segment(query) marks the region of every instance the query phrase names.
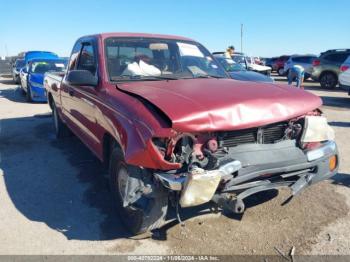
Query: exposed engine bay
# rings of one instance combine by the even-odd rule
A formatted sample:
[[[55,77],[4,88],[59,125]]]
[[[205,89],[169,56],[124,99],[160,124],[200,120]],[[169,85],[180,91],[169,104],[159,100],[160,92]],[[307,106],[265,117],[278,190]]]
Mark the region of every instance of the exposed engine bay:
[[[211,170],[217,168],[228,160],[230,149],[243,144],[274,144],[286,140],[291,140],[300,141],[304,123],[304,118],[300,118],[284,122],[278,123],[262,127],[254,128],[243,130],[198,134],[192,134],[182,133],[169,140],[163,139],[154,139],[153,142],[163,154],[165,160],[182,164],[181,172],[197,167],[207,170]],[[298,146],[302,146],[300,143]]]

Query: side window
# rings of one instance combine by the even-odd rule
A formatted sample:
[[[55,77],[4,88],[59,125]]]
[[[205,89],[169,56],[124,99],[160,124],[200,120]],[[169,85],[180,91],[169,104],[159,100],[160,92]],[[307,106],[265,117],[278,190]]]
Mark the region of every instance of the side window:
[[[294,57],[292,58],[293,62],[302,63],[303,61],[303,57]]]
[[[85,45],[84,43],[79,57],[77,69],[80,70],[87,70],[91,72],[94,76],[96,73],[96,64],[94,50],[93,46],[89,43],[86,43]]]
[[[298,57],[298,58],[297,62],[304,63],[311,63],[312,61],[312,57],[302,56],[304,57]]]
[[[347,57],[348,56],[344,53],[337,53],[335,54],[331,54],[325,57],[326,60],[333,62],[343,63]]]
[[[313,56],[309,57],[305,57],[305,63],[312,63],[315,58],[316,60],[316,57],[311,57]]]
[[[81,49],[81,43],[79,42],[77,42],[73,48],[69,63],[68,70],[69,71],[74,70],[76,67],[77,63],[77,59]]]

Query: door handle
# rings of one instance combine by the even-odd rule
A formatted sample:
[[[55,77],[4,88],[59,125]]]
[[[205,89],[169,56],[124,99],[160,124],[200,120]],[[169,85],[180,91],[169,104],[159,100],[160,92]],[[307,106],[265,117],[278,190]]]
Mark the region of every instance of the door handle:
[[[69,90],[69,92],[68,92],[70,96],[74,96],[74,91],[73,90]]]

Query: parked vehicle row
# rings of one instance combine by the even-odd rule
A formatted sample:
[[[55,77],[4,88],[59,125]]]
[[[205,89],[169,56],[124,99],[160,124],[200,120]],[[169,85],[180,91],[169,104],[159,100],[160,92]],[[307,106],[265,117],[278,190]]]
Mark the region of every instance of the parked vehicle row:
[[[245,209],[244,200],[253,194],[283,187],[289,188],[293,197],[309,186],[334,175],[338,168],[338,154],[333,131],[319,109],[322,103],[320,98],[308,92],[277,83],[263,83],[233,80],[220,62],[201,44],[191,39],[175,36],[149,34],[110,33],[80,37],[74,45],[65,74],[47,72],[43,80],[53,117],[53,121],[57,138],[62,138],[72,131],[108,168],[110,186],[116,208],[125,226],[134,234],[156,229],[163,225],[169,204],[175,208],[178,219],[181,220],[181,208],[196,206],[210,202],[228,213],[243,213]]]
[[[20,55],[13,65],[12,73],[14,82],[21,84],[21,89],[26,96],[26,100],[29,102],[46,102],[47,100],[46,94],[43,85],[43,78],[45,73],[51,71],[62,72],[65,70],[67,63],[67,59],[62,59],[56,54],[52,52],[44,51],[29,51]]]
[[[228,58],[226,57],[222,54],[217,54],[213,56],[221,63],[221,64],[233,79],[244,81],[268,82],[274,82],[274,80],[269,76],[249,70],[247,70],[246,66],[245,66],[240,63],[236,63],[232,58]]]
[[[64,72],[67,64],[67,60],[58,58],[49,59],[43,58],[36,58],[34,59],[30,59],[26,66],[22,69],[20,73],[21,85],[22,91],[26,94],[26,98],[29,103],[33,101],[38,102],[46,102],[47,98],[43,84],[44,74],[51,71],[56,72]]]
[[[272,69],[270,67],[262,65],[261,61],[256,58],[257,57],[252,57],[248,56],[243,53],[235,52],[237,53],[232,54],[231,57],[234,62],[240,64],[247,70],[252,71],[263,74],[269,76],[270,76],[271,72]],[[213,55],[223,55],[226,53],[222,52],[214,52]]]
[[[344,86],[340,81],[341,77],[340,74],[347,70],[341,66],[347,59],[350,55],[350,49],[331,49],[333,50],[328,50],[322,53],[318,57],[314,55],[295,55],[289,56],[285,55],[275,58],[265,59],[265,64],[271,66],[273,71],[277,71],[278,75],[282,76],[286,76],[290,68],[295,65],[301,65],[305,70],[305,79],[311,78],[315,81],[320,83],[321,87],[329,89],[333,89],[337,86],[339,82],[341,86]],[[343,73],[346,75],[342,77],[346,77],[347,73]]]
[[[338,85],[339,79],[340,70],[341,66],[350,55],[350,49],[335,49],[333,50],[329,50],[325,52],[321,53],[318,59],[314,60],[313,65],[312,76],[311,76],[313,80],[320,82],[321,87],[333,89]]]

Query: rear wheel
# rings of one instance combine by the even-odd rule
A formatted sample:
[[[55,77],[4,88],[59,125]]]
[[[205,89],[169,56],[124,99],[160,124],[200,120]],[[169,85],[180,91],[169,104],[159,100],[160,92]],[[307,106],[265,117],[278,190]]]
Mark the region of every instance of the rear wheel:
[[[30,87],[27,85],[26,100],[28,102],[32,102],[33,101],[31,95]]]
[[[320,84],[322,88],[333,89],[335,88],[338,82],[337,76],[333,73],[327,72],[328,73],[324,73],[320,78]]]
[[[53,120],[55,131],[56,138],[60,139],[61,138],[67,137],[71,134],[70,131],[63,121],[61,119],[58,113],[55,103],[53,101],[52,106],[52,112]]]
[[[139,167],[127,165],[125,161],[120,147],[114,146],[110,158],[109,172],[111,193],[112,192],[117,210],[121,220],[130,232],[135,235],[139,234],[159,228],[164,224],[168,206],[168,193],[162,185],[157,185],[153,183],[152,178],[150,174],[145,175]]]

